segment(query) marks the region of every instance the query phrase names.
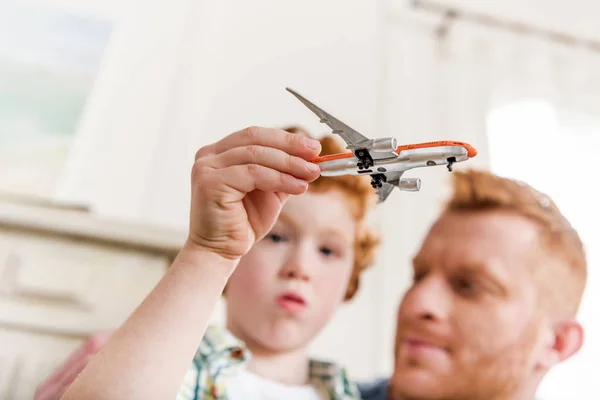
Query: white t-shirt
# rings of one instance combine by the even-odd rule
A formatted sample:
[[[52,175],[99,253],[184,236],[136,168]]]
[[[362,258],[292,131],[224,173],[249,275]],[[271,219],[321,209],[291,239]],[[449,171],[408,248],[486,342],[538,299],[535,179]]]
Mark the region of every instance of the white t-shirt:
[[[323,400],[317,389],[311,385],[288,385],[266,379],[250,372],[245,369],[241,369],[237,375],[227,379],[227,394],[230,400]]]

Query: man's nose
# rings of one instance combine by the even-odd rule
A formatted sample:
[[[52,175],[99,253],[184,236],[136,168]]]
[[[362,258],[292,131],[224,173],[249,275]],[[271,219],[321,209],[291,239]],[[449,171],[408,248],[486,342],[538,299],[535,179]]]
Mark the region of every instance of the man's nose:
[[[438,276],[432,275],[414,284],[405,297],[402,307],[405,313],[412,318],[426,320],[437,321],[446,319],[451,305],[451,300],[446,286],[442,277]]]

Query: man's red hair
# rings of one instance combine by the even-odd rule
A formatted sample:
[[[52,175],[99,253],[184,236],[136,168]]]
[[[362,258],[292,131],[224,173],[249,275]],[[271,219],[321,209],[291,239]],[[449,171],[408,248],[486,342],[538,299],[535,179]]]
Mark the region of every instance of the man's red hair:
[[[446,211],[483,211],[504,210],[524,217],[534,222],[539,228],[540,238],[550,254],[559,262],[538,266],[547,270],[537,271],[544,280],[544,287],[549,290],[547,303],[558,310],[573,314],[577,312],[584,292],[587,276],[587,264],[584,246],[578,234],[548,195],[540,192],[526,183],[498,176],[486,171],[469,170],[465,172],[455,171],[453,175],[453,193],[446,206]]]

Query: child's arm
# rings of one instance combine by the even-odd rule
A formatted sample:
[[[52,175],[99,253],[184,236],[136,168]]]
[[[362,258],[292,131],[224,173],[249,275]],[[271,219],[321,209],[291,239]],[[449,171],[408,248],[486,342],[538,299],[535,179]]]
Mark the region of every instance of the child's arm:
[[[199,151],[192,172],[192,191],[189,239],[161,281],[93,359],[69,388],[62,399],[168,399],[175,398],[186,371],[205,332],[209,319],[229,277],[240,259],[274,224],[284,202],[290,194],[301,194],[307,189],[307,182],[316,179],[320,173],[307,161],[317,155],[320,149],[319,143],[299,135],[276,129],[254,128],[237,132]]]

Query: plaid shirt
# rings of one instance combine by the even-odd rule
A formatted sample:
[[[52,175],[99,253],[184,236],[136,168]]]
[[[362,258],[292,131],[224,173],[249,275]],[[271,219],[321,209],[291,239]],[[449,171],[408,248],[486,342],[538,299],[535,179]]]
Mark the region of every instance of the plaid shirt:
[[[245,367],[251,355],[243,343],[228,331],[211,325],[207,330],[190,366],[185,376],[176,400],[226,400],[227,377],[234,375],[238,369]],[[310,360],[309,368],[310,382],[319,390],[324,400],[360,400],[361,398],[356,385],[350,381],[345,370],[331,363],[314,360]]]

